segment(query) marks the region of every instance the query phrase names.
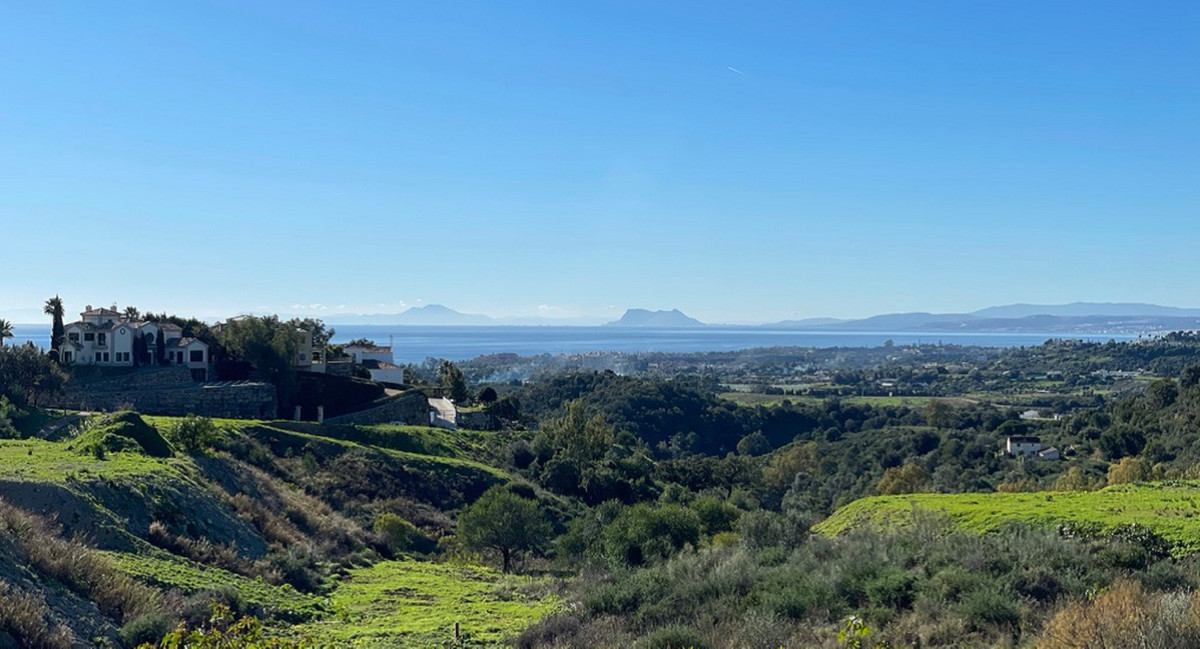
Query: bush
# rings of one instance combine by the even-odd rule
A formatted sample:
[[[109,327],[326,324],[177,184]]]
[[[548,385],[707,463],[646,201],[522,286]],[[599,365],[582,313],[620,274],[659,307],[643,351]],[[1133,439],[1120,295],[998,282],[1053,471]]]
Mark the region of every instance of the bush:
[[[160,613],[149,613],[133,619],[121,628],[119,634],[122,643],[127,646],[136,647],[145,643],[156,644],[174,628],[173,620],[164,614]]]
[[[990,590],[977,590],[967,597],[961,609],[968,622],[976,628],[984,628],[991,626],[1018,628],[1021,617],[1020,608],[1012,600],[1000,593]]]
[[[389,512],[379,515],[376,519],[373,527],[374,531],[382,535],[390,549],[394,552],[402,552],[408,549],[415,537],[419,535],[419,531],[413,524],[397,515]]]
[[[667,558],[687,546],[698,547],[701,521],[694,511],[678,505],[666,505],[654,506],[646,504],[639,504],[624,510],[615,520],[604,529],[602,541],[605,553],[611,560],[633,566]]]
[[[8,634],[22,647],[33,649],[66,649],[76,645],[74,636],[68,629],[60,627],[51,627],[48,623],[49,610],[42,598],[16,590],[6,582],[0,580],[0,634]]]
[[[635,644],[635,649],[707,649],[707,644],[702,636],[696,631],[688,627],[674,625],[661,628],[641,639]]]
[[[911,606],[914,598],[915,577],[894,568],[879,575],[867,583],[864,589],[869,600],[873,605],[893,609],[905,609]]]
[[[174,444],[186,452],[194,454],[201,453],[217,444],[219,440],[219,431],[210,418],[193,415],[188,415],[169,429],[168,434]]]

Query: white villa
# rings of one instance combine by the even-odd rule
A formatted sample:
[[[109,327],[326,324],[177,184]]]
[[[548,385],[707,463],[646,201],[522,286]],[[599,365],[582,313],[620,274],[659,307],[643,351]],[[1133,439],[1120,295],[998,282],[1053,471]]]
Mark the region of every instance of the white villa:
[[[393,364],[393,352],[391,346],[370,346],[350,345],[343,348],[343,352],[352,358],[355,363],[364,364],[368,361],[375,361],[379,363]]]
[[[164,342],[163,364],[185,366],[190,370],[194,379],[202,381],[207,379],[210,362],[209,346],[201,340],[183,337],[181,328],[174,324],[137,321],[130,320],[115,309],[89,307],[81,315],[81,320],[64,326],[65,339],[60,354],[62,362],[68,365],[133,366],[154,364],[157,357],[157,341],[160,331]]]
[[[1061,460],[1061,453],[1057,448],[1044,446],[1039,438],[1034,436],[1011,436],[1006,439],[1005,452],[1009,457],[1039,460]]]

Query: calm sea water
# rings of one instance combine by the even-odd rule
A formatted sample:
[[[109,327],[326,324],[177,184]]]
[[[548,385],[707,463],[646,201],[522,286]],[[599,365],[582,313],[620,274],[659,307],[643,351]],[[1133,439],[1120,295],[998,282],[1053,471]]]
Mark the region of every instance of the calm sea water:
[[[495,353],[515,353],[523,356],[564,353],[582,353],[600,351],[633,352],[687,352],[726,351],[757,347],[790,346],[813,347],[862,347],[879,346],[889,339],[898,345],[929,343],[1007,347],[1039,345],[1051,338],[1071,338],[1100,341],[1135,339],[1127,335],[1096,335],[878,332],[826,332],[775,330],[755,328],[655,329],[627,329],[606,327],[501,326],[467,327],[390,326],[385,325],[331,325],[337,330],[333,342],[343,343],[353,339],[366,338],[382,345],[393,344],[395,360],[401,363],[419,362],[429,357],[464,360]],[[49,326],[17,325],[10,343],[22,344],[29,340],[42,347],[49,345]]]

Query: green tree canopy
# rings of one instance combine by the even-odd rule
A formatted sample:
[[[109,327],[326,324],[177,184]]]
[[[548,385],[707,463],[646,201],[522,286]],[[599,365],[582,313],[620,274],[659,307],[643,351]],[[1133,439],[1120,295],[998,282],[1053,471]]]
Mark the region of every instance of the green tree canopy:
[[[468,547],[478,551],[493,550],[501,554],[503,572],[510,572],[512,559],[524,552],[538,549],[551,533],[550,525],[539,510],[537,502],[518,495],[503,486],[494,486],[463,512],[458,522],[458,535]]]
[[[438,372],[440,383],[445,395],[457,404],[465,404],[469,399],[469,393],[464,374],[455,364],[449,361],[443,361],[439,367]]]
[[[276,316],[246,317],[228,321],[221,330],[220,342],[231,360],[249,362],[260,377],[276,386],[279,405],[282,410],[290,404],[296,389],[297,381],[295,361],[299,346],[296,331],[295,321],[283,322]]]

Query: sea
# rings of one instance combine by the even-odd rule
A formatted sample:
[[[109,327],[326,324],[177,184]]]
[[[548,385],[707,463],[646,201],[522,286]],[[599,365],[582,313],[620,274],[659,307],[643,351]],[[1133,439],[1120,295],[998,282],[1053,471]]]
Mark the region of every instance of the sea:
[[[890,339],[895,345],[944,344],[996,347],[1037,346],[1050,339],[1070,339],[1105,342],[1134,340],[1138,336],[1110,334],[872,332],[789,330],[752,327],[716,327],[677,329],[625,328],[597,326],[426,326],[333,324],[335,344],[365,337],[379,345],[391,345],[396,363],[419,363],[430,357],[459,361],[490,354],[513,353],[523,356],[550,354],[581,354],[591,352],[687,352],[732,351],[750,348],[788,346],[828,348],[835,347],[875,347]],[[30,340],[43,349],[49,345],[50,327],[46,325],[14,325],[15,337],[6,344],[23,344]]]

